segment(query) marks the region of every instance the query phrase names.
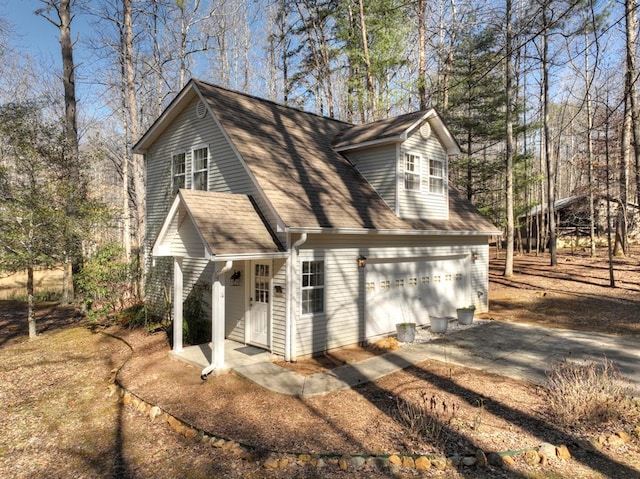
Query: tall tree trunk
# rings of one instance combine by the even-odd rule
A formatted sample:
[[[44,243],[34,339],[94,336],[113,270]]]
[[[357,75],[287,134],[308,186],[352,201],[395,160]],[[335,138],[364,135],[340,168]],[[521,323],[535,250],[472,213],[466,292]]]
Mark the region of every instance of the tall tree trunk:
[[[426,25],[425,12],[426,0],[418,0],[417,4],[418,26],[418,86],[419,106],[420,110],[426,110],[427,106],[426,93]]]
[[[506,218],[507,222],[506,241],[506,256],[504,274],[505,278],[513,276],[514,247],[514,216],[513,183],[513,154],[512,95],[512,78],[513,74],[512,57],[512,4],[511,0],[506,0],[506,33],[505,37],[506,51],[505,80],[506,95],[505,99],[506,107],[506,149],[505,153],[506,159]]]
[[[46,7],[37,12],[58,28],[61,51],[63,73],[62,74],[65,108],[64,131],[65,143],[63,149],[68,178],[77,189],[67,194],[66,215],[72,221],[76,214],[78,204],[83,196],[81,187],[79,163],[79,154],[77,120],[77,104],[75,88],[75,67],[73,57],[73,43],[71,37],[71,24],[73,17],[71,11],[72,0],[40,0]],[[77,266],[75,238],[67,221],[60,227],[64,228],[65,248],[63,255],[63,262],[65,266],[63,273],[63,286],[62,301],[65,305],[72,301],[74,296],[72,275]],[[57,20],[48,16],[52,8],[58,16]],[[71,263],[71,268],[65,267]]]
[[[542,38],[543,45],[542,60],[543,115],[544,147],[546,174],[547,204],[548,229],[550,260],[550,266],[557,266],[557,251],[556,228],[554,177],[553,159],[551,152],[551,139],[549,109],[550,105],[549,90],[549,65],[548,60],[549,38],[548,4],[545,0],[542,10],[543,33]]]
[[[140,268],[144,265],[145,199],[145,189],[143,161],[141,155],[135,155],[130,152],[130,148],[139,138],[139,123],[136,90],[134,58],[134,42],[133,23],[132,0],[123,0],[123,6],[125,45],[125,67],[127,102],[129,120],[128,149],[131,156],[133,193],[133,197],[135,201],[135,227],[136,243],[138,254],[138,264]],[[139,275],[141,281],[137,286],[138,297],[141,297],[144,286],[142,282],[145,275]]]
[[[587,130],[587,158],[589,198],[589,223],[590,245],[590,256],[594,257],[596,253],[595,222],[594,196],[593,173],[593,117],[591,91],[591,74],[589,68],[589,51],[588,46],[589,40],[587,31],[584,33],[585,51],[585,78],[586,100]]]
[[[625,256],[628,252],[628,236],[627,227],[628,221],[627,210],[629,202],[629,168],[632,151],[632,142],[637,164],[638,141],[640,136],[636,131],[638,120],[637,116],[636,85],[636,57],[637,0],[625,0],[626,63],[625,76],[625,103],[623,127],[621,142],[621,159],[622,163],[620,167],[619,186],[620,195],[618,207],[616,237],[614,252],[615,256]]]
[[[35,310],[34,297],[34,268],[32,264],[27,267],[27,292],[28,314],[28,321],[29,339],[31,340],[36,339],[37,335],[36,326]]]
[[[366,88],[368,99],[368,104],[373,120],[377,120],[378,116],[375,105],[375,94],[369,53],[368,40],[364,8],[363,0],[358,0],[360,26],[362,41],[363,53],[363,57],[365,68]]]
[[[73,57],[73,47],[71,37],[71,13],[69,0],[60,0],[60,39],[62,55],[64,93],[65,101],[65,134],[70,162],[73,166],[75,177],[79,172],[74,169],[78,163],[79,150],[78,146],[77,109],[75,87],[75,67]],[[74,298],[73,278],[74,260],[75,255],[71,256],[75,248],[70,231],[66,235],[69,245],[65,250],[64,286],[62,300],[62,304],[69,304]],[[72,199],[68,209],[76,209],[77,205]],[[73,210],[68,212],[73,215]],[[67,265],[71,265],[70,269]]]

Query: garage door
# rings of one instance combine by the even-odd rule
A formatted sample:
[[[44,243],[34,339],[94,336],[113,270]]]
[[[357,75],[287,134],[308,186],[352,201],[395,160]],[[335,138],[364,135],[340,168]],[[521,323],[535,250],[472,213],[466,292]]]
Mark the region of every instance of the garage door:
[[[468,303],[470,298],[469,261],[467,256],[448,256],[433,258],[413,258],[409,260],[389,260],[371,259],[367,261],[365,277],[366,301],[366,337],[375,336],[395,332],[395,324],[402,322],[414,322],[418,324],[428,324],[430,316],[455,316],[455,308]]]

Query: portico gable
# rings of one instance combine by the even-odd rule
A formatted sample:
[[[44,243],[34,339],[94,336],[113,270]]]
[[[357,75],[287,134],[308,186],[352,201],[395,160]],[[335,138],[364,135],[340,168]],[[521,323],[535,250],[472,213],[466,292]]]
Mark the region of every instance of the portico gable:
[[[203,259],[214,263],[211,292],[212,357],[210,366],[203,371],[204,376],[213,370],[224,368],[225,312],[225,288],[233,273],[234,261],[265,260],[285,257],[286,253],[277,239],[263,221],[251,198],[247,195],[189,190],[180,190],[176,196],[153,246],[153,257],[174,257],[173,284],[173,353],[180,353],[183,349],[183,304],[185,294],[183,264],[185,258]]]

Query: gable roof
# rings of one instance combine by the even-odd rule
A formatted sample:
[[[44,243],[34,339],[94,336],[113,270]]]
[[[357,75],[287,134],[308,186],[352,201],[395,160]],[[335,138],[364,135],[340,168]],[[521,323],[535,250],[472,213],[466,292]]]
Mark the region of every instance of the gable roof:
[[[282,247],[266,225],[250,197],[244,195],[183,189],[179,191],[160,231],[153,248],[153,256],[184,256],[206,258],[224,258],[242,256],[262,257],[283,251]],[[175,250],[178,245],[183,245],[184,251]]]
[[[339,152],[333,141],[343,147],[358,141],[370,141],[376,138],[384,139],[410,130],[427,118],[436,118],[435,112],[420,112],[368,125],[355,126],[192,79],[179,95],[134,147],[135,152],[144,153],[191,99],[198,96],[205,102],[209,111],[226,136],[285,230],[290,232],[336,230],[355,232],[415,232],[450,233],[462,231],[469,233],[494,234],[498,230],[463,198],[455,194],[450,197],[450,221],[405,220],[398,218],[375,190],[349,161]]]
[[[460,148],[457,142],[453,137],[444,123],[434,109],[426,111],[419,111],[366,124],[356,125],[341,131],[337,136],[333,144],[337,151],[342,151],[390,143],[398,143],[407,139],[409,134],[426,122],[435,132],[447,154],[452,155],[460,153]]]

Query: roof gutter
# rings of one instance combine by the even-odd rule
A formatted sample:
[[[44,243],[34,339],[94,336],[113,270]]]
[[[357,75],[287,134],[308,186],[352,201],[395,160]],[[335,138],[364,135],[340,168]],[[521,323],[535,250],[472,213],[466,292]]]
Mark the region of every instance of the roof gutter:
[[[330,228],[316,227],[312,228],[306,227],[288,227],[285,232],[296,234],[341,234],[364,235],[421,235],[444,236],[502,236],[502,230],[469,230],[465,231],[457,230],[441,230],[431,229],[427,230],[403,229],[379,229],[357,228]]]

